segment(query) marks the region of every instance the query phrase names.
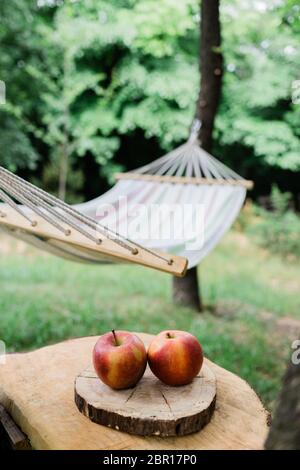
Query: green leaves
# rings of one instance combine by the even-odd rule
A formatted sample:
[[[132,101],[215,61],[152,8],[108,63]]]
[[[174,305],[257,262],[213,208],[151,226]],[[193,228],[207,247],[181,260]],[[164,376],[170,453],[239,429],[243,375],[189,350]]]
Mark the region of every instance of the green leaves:
[[[55,153],[58,144],[63,144],[67,132],[70,154],[74,163],[77,157],[91,155],[101,168],[101,173],[109,178],[116,165],[111,161],[119,147],[123,135],[131,134],[142,128],[146,139],[157,137],[161,147],[167,149],[186,137],[193,115],[198,85],[198,69],[197,60],[186,53],[190,39],[185,36],[189,32],[195,33],[194,15],[198,8],[197,0],[185,0],[179,3],[174,0],[158,2],[152,0],[134,1],[113,0],[109,3],[102,1],[90,0],[86,2],[65,3],[57,9],[54,17],[53,30],[48,32],[49,47],[55,46],[59,63],[52,64],[60,67],[60,74],[54,73],[43,97],[46,109],[42,120],[48,128],[45,138]]]
[[[172,56],[178,52],[178,38],[186,36],[187,32],[195,29],[195,24],[192,13],[198,11],[198,2],[194,0],[183,0],[179,2],[172,0],[166,0],[158,2],[155,0],[145,0],[137,2],[134,10],[133,23],[136,28],[136,35],[133,44],[133,48],[140,49],[143,54],[147,54],[159,58]]]
[[[38,156],[29,139],[21,123],[12,116],[6,113],[0,111],[0,119],[1,123],[0,130],[1,151],[0,156],[0,165],[4,166],[14,172],[18,168],[34,168],[38,158]]]
[[[276,186],[273,186],[271,196],[272,212],[262,209],[258,209],[261,216],[260,221],[249,229],[250,233],[254,234],[258,243],[269,250],[284,257],[289,256],[290,259],[300,259],[300,242],[299,238],[300,224],[300,218],[295,212],[289,209],[292,194],[280,192]]]
[[[92,137],[81,138],[78,143],[78,147],[77,151],[79,156],[84,156],[88,152],[92,153],[95,157],[96,160],[99,165],[106,165],[108,160],[112,159],[115,152],[119,146],[119,138]]]
[[[225,128],[224,122],[219,123],[219,127],[224,133],[222,140],[226,145],[231,145],[236,142],[252,149],[254,156],[262,160],[261,164],[288,169],[295,171],[300,171],[300,141],[287,123],[283,121],[267,120],[265,121],[260,118],[244,115],[232,123],[232,127]],[[256,159],[252,164],[259,165],[259,160]]]
[[[0,31],[1,52],[0,57],[0,79],[6,83],[6,103],[0,106],[0,139],[1,147],[0,164],[14,170],[21,168],[34,168],[39,158],[34,139],[39,140],[43,134],[35,123],[41,122],[41,110],[42,104],[39,96],[43,89],[43,84],[39,79],[44,66],[42,48],[37,34],[31,34],[36,30],[38,22],[45,21],[36,14],[36,2],[32,0],[25,2],[17,0],[0,3],[0,14],[1,18]]]
[[[71,172],[83,167],[81,159],[87,157],[97,164],[102,176],[109,180],[117,164],[115,158],[132,167],[153,159],[151,144],[155,141],[157,155],[174,147],[186,139],[193,118],[200,80],[198,68],[199,4],[198,0],[96,0],[64,2],[37,8],[35,0],[24,2],[13,0],[1,3],[2,23],[0,27],[0,39],[3,45],[0,60],[0,79],[7,83],[7,104],[2,109],[6,116],[1,123],[1,133],[5,148],[1,160],[16,167],[38,164],[42,174],[46,162],[53,166],[59,175],[59,159],[66,154]],[[225,0],[221,2],[222,44],[226,68],[221,103],[215,131],[218,156],[226,162],[228,154],[230,163],[238,170],[252,167],[253,174],[279,169],[299,171],[300,106],[292,103],[293,83],[300,78],[300,52],[298,36],[299,9],[297,0],[289,0],[283,4],[267,2],[241,2],[237,0]],[[139,153],[135,161],[125,152],[121,155],[129,140],[135,140],[144,137],[143,154]],[[35,149],[42,150],[41,158]]]
[[[226,145],[232,155],[241,151],[241,145],[244,150],[245,166],[251,166],[259,172],[259,167],[289,169],[297,172],[300,168],[300,152],[298,108],[292,104],[292,87],[300,72],[300,50],[297,38],[282,20],[280,9],[263,1],[257,11],[249,5],[234,1],[224,3],[223,26],[223,44],[228,71],[225,75],[221,107],[217,122],[217,133],[220,146]]]

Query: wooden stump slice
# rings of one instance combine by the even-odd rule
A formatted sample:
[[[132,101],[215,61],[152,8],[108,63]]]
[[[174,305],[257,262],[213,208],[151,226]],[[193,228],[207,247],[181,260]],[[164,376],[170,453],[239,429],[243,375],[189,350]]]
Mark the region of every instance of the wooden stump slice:
[[[135,388],[118,391],[113,390],[101,382],[92,368],[88,368],[76,377],[75,384],[75,402],[79,410],[93,422],[132,434],[147,436],[151,435],[164,437],[171,436],[182,436],[201,430],[210,420],[214,410],[216,397],[216,382],[215,375],[205,363],[200,372],[190,385],[179,387],[171,387],[163,384],[153,375],[148,366],[143,377]]]

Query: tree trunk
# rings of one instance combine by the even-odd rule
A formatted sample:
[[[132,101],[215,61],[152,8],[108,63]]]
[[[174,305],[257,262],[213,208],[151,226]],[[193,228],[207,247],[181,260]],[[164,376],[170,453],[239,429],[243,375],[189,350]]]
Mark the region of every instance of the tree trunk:
[[[181,278],[173,277],[173,301],[177,304],[181,305],[186,306],[196,311],[202,311],[202,306],[200,293],[198,285],[198,281],[197,266],[188,270],[185,277]]]
[[[59,178],[58,197],[62,200],[66,200],[67,185],[69,166],[69,159],[71,155],[70,130],[70,116],[69,111],[68,88],[68,83],[67,79],[70,74],[70,63],[69,58],[66,52],[64,53],[63,70],[62,97],[63,105],[63,130],[64,138],[63,142],[61,146],[61,150],[59,164]]]
[[[222,83],[223,65],[223,57],[221,51],[221,34],[219,14],[219,0],[202,0],[201,5],[201,29],[200,68],[201,72],[200,91],[197,104],[196,112],[196,116],[202,123],[199,133],[200,144],[202,148],[209,152],[211,151],[213,142],[212,137],[215,119],[219,103]]]
[[[62,146],[60,160],[59,177],[59,181],[58,196],[60,199],[64,201],[66,197],[67,182],[68,170],[68,162],[69,158],[68,157],[68,144]]]
[[[199,133],[199,138],[201,145],[206,151],[210,152],[212,147],[212,135],[214,126],[214,122],[218,107],[221,90],[223,66],[223,59],[221,51],[221,39],[219,11],[219,0],[202,0],[201,4],[200,65],[201,76],[200,85],[200,90],[196,110],[196,116],[202,123]],[[173,298],[174,302],[188,306],[198,311],[202,311],[202,304],[198,279],[198,272],[196,267],[189,270],[185,278],[173,278]]]
[[[291,364],[286,372],[283,383],[283,387],[279,397],[278,406],[274,418],[265,446],[269,450],[300,450],[300,364]]]

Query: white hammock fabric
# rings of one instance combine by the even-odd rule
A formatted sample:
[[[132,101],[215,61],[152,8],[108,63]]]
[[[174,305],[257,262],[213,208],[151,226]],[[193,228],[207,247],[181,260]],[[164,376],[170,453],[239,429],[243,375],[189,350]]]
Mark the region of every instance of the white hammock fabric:
[[[188,142],[154,162],[132,172],[117,175],[118,181],[113,188],[101,196],[89,202],[74,206],[77,211],[114,230],[116,224],[118,234],[127,239],[140,243],[147,248],[179,255],[188,259],[188,269],[196,266],[216,245],[229,229],[239,213],[246,197],[246,191],[253,183],[246,180],[200,148],[195,130]],[[163,239],[148,237],[136,240],[136,224],[140,227],[149,223],[148,213],[133,215],[140,206],[149,209],[158,211],[164,206],[190,207],[189,215],[182,220],[184,236],[178,239],[170,238]],[[63,241],[50,239],[42,239],[30,233],[12,232],[5,226],[0,226],[2,230],[37,247],[53,254],[73,261],[98,264],[116,261],[112,259],[108,260],[100,254],[90,251],[83,247],[73,245]],[[200,206],[202,210],[202,236],[189,228],[197,217]],[[171,224],[167,216],[164,220],[153,217],[159,227],[150,227],[155,232],[164,233],[164,225]],[[31,209],[26,208],[29,215]]]
[[[181,183],[148,181],[131,179],[128,174],[128,179],[121,180],[107,193],[94,200],[76,207],[82,212],[96,218],[100,208],[106,205],[116,206],[121,197],[126,197],[128,213],[132,213],[137,204],[143,204],[156,206],[175,204],[183,205],[192,203],[195,212],[201,204],[204,209],[204,220],[203,237],[199,238],[197,245],[197,238],[192,234],[188,235],[188,226],[184,231],[187,237],[176,245],[174,240],[147,240],[143,239],[142,244],[150,248],[172,253],[187,258],[189,268],[197,265],[214,247],[231,226],[239,213],[245,199],[246,193],[245,187],[229,185]],[[129,224],[121,209],[118,213],[118,233],[127,234],[130,239],[135,240],[135,234],[127,231]],[[104,224],[110,226],[115,213],[110,217],[109,215],[100,221]],[[193,246],[190,250],[186,245]],[[195,218],[195,213],[190,217]],[[166,220],[167,226],[170,221]],[[160,231],[164,232],[163,226]]]

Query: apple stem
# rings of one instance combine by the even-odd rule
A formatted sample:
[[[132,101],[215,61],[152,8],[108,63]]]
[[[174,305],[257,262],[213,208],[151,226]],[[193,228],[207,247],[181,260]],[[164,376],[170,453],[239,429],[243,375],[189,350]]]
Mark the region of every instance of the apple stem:
[[[169,332],[166,334],[167,338],[171,339],[172,337],[170,333]]]
[[[116,330],[112,329],[113,336],[114,336],[115,344],[117,347],[118,343],[115,331]]]

